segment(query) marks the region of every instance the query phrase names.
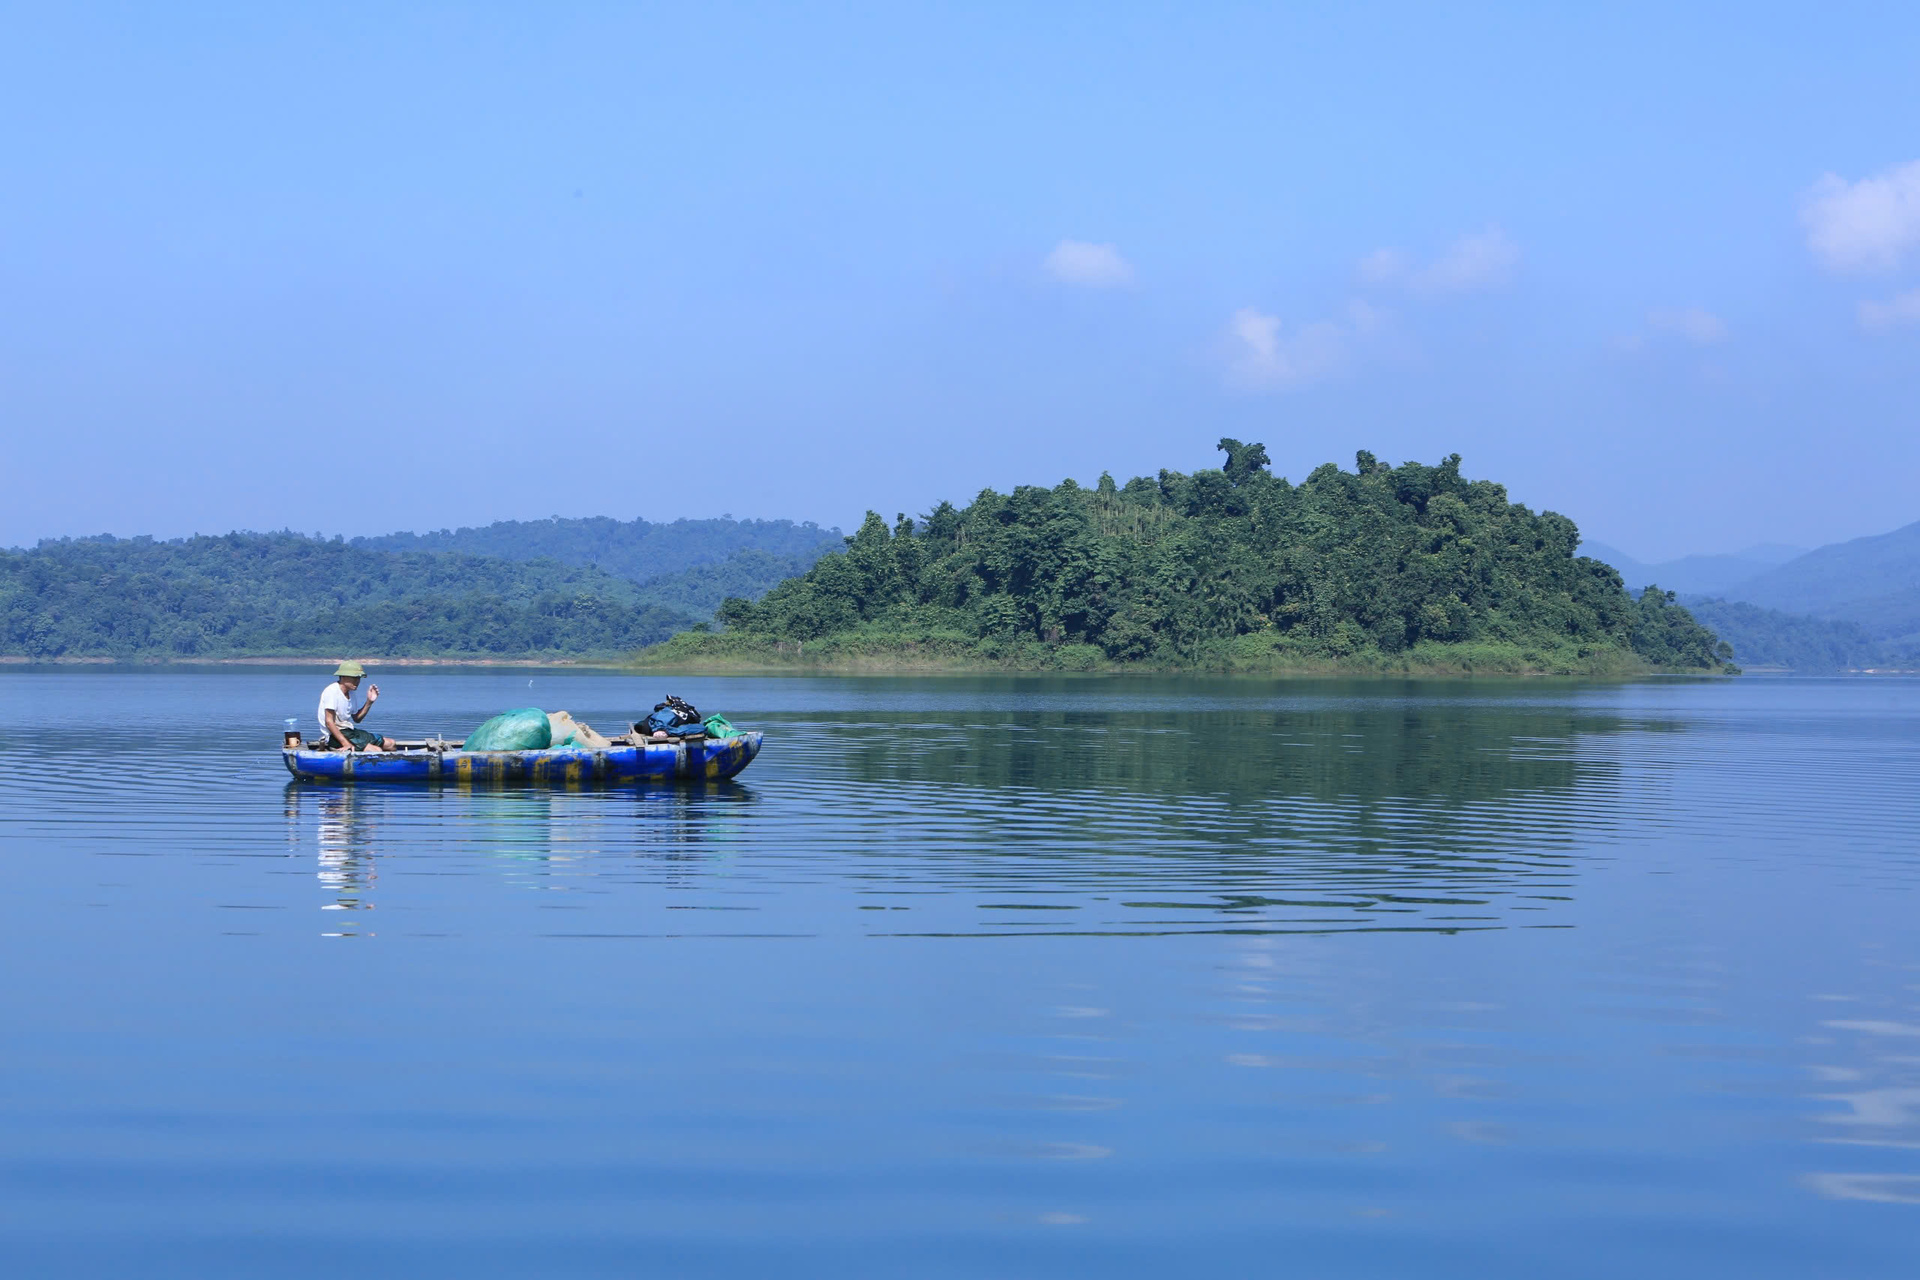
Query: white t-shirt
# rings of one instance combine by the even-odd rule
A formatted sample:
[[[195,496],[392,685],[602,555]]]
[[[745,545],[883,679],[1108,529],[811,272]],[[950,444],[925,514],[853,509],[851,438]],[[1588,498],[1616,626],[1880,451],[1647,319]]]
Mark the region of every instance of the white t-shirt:
[[[337,725],[342,729],[354,727],[355,723],[352,716],[351,699],[338,682],[334,681],[326,686],[320,698],[317,716],[324,733],[326,729],[326,712],[330,709],[335,712]]]

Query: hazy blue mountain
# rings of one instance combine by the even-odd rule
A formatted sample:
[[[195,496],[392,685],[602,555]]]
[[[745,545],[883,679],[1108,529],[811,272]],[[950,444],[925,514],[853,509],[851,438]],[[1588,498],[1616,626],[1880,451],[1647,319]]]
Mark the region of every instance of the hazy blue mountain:
[[[1712,596],[1727,595],[1738,585],[1803,554],[1804,549],[1778,544],[1759,544],[1734,553],[1690,556],[1657,563],[1642,562],[1604,543],[1583,542],[1580,553],[1609,564],[1620,571],[1627,587],[1636,591],[1652,584],[1681,593]]]
[[[1779,565],[1784,564],[1807,553],[1808,549],[1804,547],[1779,543],[1759,543],[1746,548],[1734,554],[1743,559],[1759,561],[1771,565]]]
[[[1894,638],[1920,631],[1920,521],[1888,533],[1824,546],[1745,581],[1730,596],[1775,610],[1856,621],[1878,638]]]
[[[1642,563],[1604,544],[1585,543],[1582,552],[1615,566],[1631,589],[1653,583],[1690,597],[1745,603],[1771,615],[1703,612],[1748,663],[1802,666],[1820,652],[1852,655],[1838,666],[1855,667],[1920,654],[1920,521],[1885,534],[1836,543],[1781,560],[1786,547],[1769,544],[1722,556],[1693,556],[1657,564]],[[1853,650],[1855,632],[1877,645],[1875,657]],[[1799,621],[1844,624],[1838,631],[1799,625]]]
[[[571,565],[590,566],[633,582],[643,582],[703,565],[719,563],[740,552],[755,551],[778,557],[806,559],[796,572],[804,572],[818,556],[843,545],[839,530],[785,520],[735,520],[727,518],[656,523],[641,519],[622,521],[607,517],[555,518],[545,520],[497,522],[486,526],[352,539],[353,546],[396,552],[448,552],[523,561],[547,557]]]

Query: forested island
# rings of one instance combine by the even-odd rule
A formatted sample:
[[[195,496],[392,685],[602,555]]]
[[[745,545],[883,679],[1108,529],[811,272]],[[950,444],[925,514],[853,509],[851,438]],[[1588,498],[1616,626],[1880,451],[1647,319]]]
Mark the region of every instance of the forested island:
[[[51,540],[25,551],[0,551],[0,657],[168,661],[349,654],[378,657],[639,659],[643,664],[710,667],[1284,670],[1610,674],[1725,670],[1730,650],[1666,591],[1630,596],[1612,567],[1578,555],[1574,523],[1509,502],[1502,486],[1461,476],[1459,459],[1392,467],[1362,452],[1353,471],[1324,465],[1297,485],[1272,475],[1262,446],[1223,439],[1224,467],[1146,478],[984,492],[963,509],[944,502],[922,519],[870,515],[855,536],[788,521],[552,519],[346,541],[292,533],[238,533],[164,541],[105,537]]]
[[[1612,674],[1654,670],[1727,671],[1731,650],[1666,592],[1650,587],[1635,600],[1610,565],[1576,555],[1580,535],[1571,519],[1510,502],[1502,485],[1462,477],[1458,454],[1436,465],[1389,465],[1362,450],[1351,473],[1328,463],[1296,485],[1271,474],[1264,446],[1223,438],[1224,467],[1147,478],[983,492],[963,509],[944,502],[922,520],[870,514],[845,548],[756,600],[730,598],[717,611],[724,631],[683,633],[639,656],[649,666],[989,667],[1070,670],[1121,668]]]

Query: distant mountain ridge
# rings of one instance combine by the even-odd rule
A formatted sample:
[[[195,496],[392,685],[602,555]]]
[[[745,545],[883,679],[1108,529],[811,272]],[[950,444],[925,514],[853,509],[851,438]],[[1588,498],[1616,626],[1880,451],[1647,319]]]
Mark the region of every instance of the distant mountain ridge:
[[[1654,584],[1679,592],[1700,617],[1708,618],[1734,646],[1738,660],[1749,665],[1782,665],[1808,671],[1920,662],[1920,521],[1886,533],[1831,544],[1770,564],[1763,561],[1778,547],[1761,547],[1723,556],[1692,556],[1658,564],[1644,564],[1604,544],[1586,543],[1582,551],[1617,568],[1630,588]],[[1742,606],[1737,609],[1716,608],[1716,603]]]
[[[689,628],[698,618],[649,600],[638,585],[595,569],[546,559],[523,561],[445,553],[381,551],[289,533],[238,533],[173,540],[94,538],[44,541],[29,551],[0,551],[0,653],[43,659],[102,657],[129,660],[273,655],[492,656],[579,655],[627,651]]]
[[[128,660],[341,653],[392,656],[560,656],[624,653],[708,621],[726,597],[758,598],[780,582],[808,570],[823,551],[842,544],[837,531],[789,521],[677,521],[669,524],[601,519],[504,522],[476,529],[331,541],[293,533],[244,533],[166,540],[106,537],[44,540],[31,550],[0,551],[0,654],[44,659],[106,657]]]
[[[1716,595],[1806,553],[1805,549],[1781,544],[1761,544],[1733,553],[1692,555],[1665,562],[1645,563],[1605,544],[1585,540],[1581,553],[1608,563],[1620,571],[1626,586],[1632,591],[1655,585],[1684,594]]]
[[[635,583],[722,561],[742,552],[754,551],[781,558],[805,558],[801,572],[820,556],[843,545],[840,530],[792,520],[682,519],[659,524],[640,518],[624,521],[608,517],[552,518],[544,520],[496,522],[490,525],[419,533],[401,533],[351,539],[352,545],[377,550],[404,552],[448,552],[524,561],[547,557],[565,564],[589,566]]]
[[[1847,618],[1873,628],[1875,618],[1908,631],[1920,629],[1920,521],[1889,532],[1824,546],[1737,585],[1737,598],[1767,607],[1821,616]]]

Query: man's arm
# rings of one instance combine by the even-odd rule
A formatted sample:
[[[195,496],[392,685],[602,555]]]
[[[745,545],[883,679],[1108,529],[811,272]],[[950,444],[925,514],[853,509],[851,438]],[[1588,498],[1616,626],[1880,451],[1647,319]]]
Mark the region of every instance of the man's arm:
[[[372,709],[379,696],[379,690],[377,684],[369,686],[366,699],[361,707],[351,712],[353,721],[357,724],[364,720]]]

